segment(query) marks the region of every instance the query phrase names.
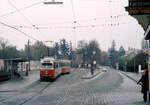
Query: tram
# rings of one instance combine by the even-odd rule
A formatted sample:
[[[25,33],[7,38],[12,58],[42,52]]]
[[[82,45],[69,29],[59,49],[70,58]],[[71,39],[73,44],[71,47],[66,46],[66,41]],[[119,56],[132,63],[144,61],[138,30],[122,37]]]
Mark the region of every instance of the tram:
[[[62,74],[69,74],[71,70],[71,64],[70,60],[60,60],[60,63]]]
[[[59,65],[59,60],[55,59],[51,57],[46,57],[42,59],[41,58],[41,62],[40,77],[41,80],[48,78],[46,79],[56,79],[60,74],[61,76],[61,69]]]

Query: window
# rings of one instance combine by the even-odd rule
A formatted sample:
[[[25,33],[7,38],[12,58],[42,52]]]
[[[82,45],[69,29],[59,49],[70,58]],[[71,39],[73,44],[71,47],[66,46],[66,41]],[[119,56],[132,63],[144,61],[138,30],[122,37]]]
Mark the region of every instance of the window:
[[[46,69],[53,68],[53,64],[51,63],[42,63],[42,69]]]

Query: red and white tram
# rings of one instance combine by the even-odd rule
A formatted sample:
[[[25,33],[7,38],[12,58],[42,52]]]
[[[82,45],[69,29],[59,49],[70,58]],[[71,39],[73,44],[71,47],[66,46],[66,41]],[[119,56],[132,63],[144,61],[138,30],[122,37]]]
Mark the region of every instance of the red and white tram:
[[[70,73],[71,69],[71,64],[70,60],[60,60],[60,63],[62,74],[65,74]]]
[[[46,78],[49,79],[56,79],[60,74],[61,76],[61,69],[59,65],[59,61],[58,60],[51,57],[45,57],[45,58],[41,60],[41,64],[40,75],[40,79],[42,80]]]

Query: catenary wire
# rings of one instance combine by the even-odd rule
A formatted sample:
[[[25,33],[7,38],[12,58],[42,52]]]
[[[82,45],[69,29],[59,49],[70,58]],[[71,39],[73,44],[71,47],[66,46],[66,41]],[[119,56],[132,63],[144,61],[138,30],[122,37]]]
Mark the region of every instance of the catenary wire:
[[[27,37],[36,41],[40,41],[35,38],[22,31],[15,27],[14,27],[2,22],[0,22],[0,24],[4,25],[5,26],[16,30],[21,33]]]
[[[31,21],[18,9],[10,0],[8,0],[9,4],[21,15],[25,18],[23,19],[27,19],[25,20],[28,21],[33,27],[37,29],[35,26],[36,25],[33,25]]]
[[[37,2],[28,6],[21,8],[20,9],[9,12],[2,15],[0,15],[0,17],[3,17],[8,16],[15,13],[19,10],[20,11],[27,9],[28,9],[35,6],[43,3],[43,1],[41,2]]]

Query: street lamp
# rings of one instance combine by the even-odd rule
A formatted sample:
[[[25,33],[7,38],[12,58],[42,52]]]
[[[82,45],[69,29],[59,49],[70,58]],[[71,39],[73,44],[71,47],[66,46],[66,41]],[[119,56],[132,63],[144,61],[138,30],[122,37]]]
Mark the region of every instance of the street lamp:
[[[95,55],[96,53],[96,51],[93,51],[92,54]]]
[[[96,53],[96,51],[91,52],[93,53],[93,65],[96,66],[96,61],[95,61],[94,57]]]
[[[96,53],[96,51],[93,51],[92,54],[93,54],[92,57],[91,69],[91,73],[93,76],[94,70],[94,65],[96,65],[96,61],[94,60],[94,56]]]
[[[46,1],[42,2],[45,4],[63,4],[63,2],[57,2],[54,0],[50,1]]]

